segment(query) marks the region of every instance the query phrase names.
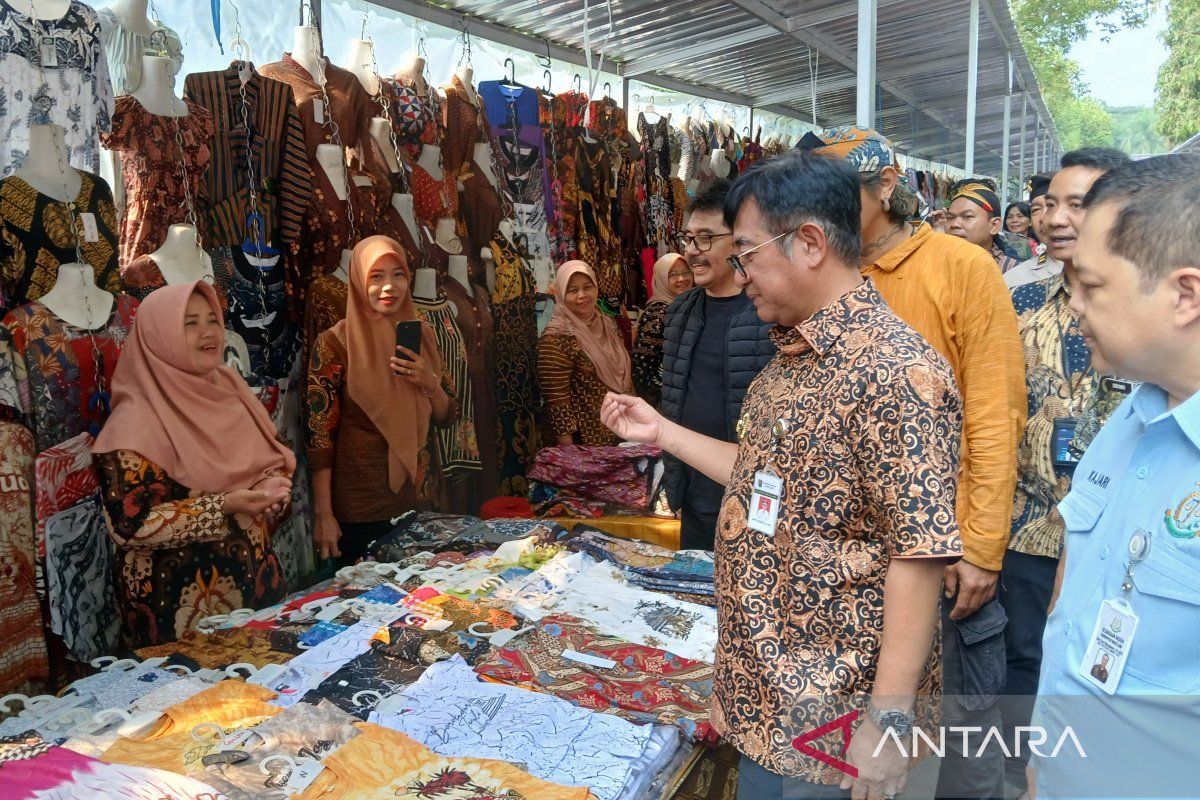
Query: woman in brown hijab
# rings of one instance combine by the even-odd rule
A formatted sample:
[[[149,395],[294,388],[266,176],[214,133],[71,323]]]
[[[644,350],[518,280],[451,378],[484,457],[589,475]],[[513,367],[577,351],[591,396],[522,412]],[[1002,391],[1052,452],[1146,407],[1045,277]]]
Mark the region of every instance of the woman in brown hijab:
[[[337,557],[349,564],[365,555],[368,543],[391,530],[389,520],[410,510],[427,506],[437,469],[431,469],[430,424],[447,425],[455,419],[456,407],[451,380],[444,370],[432,331],[423,323],[420,354],[396,347],[396,327],[399,322],[419,320],[411,295],[411,274],[403,248],[394,240],[380,235],[364,239],[354,250],[349,270],[347,317],[318,337],[311,357],[308,394],[309,420],[308,457],[312,471],[316,522],[315,542],[320,558]]]
[[[538,373],[545,406],[545,421],[551,440],[560,446],[573,444],[594,445],[616,445],[617,439],[600,420],[600,407],[607,391],[632,393],[631,361],[616,323],[605,315],[597,305],[598,287],[596,276],[591,267],[581,261],[569,261],[559,266],[555,279],[556,304],[554,314],[538,343]]]

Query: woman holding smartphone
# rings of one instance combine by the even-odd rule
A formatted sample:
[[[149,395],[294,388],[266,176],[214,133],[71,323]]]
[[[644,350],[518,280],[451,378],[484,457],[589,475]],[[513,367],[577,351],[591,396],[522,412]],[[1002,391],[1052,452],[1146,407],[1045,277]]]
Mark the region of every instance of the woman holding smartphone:
[[[355,246],[349,270],[349,287],[346,318],[318,336],[310,360],[308,392],[308,458],[312,474],[316,521],[314,540],[321,558],[338,557],[344,563],[353,563],[365,555],[367,544],[390,530],[389,520],[411,509],[426,507],[438,474],[429,435],[431,424],[443,426],[453,421],[457,412],[451,380],[443,368],[432,331],[419,320],[411,295],[411,275],[403,248],[389,237],[372,236]],[[419,341],[419,350],[396,345],[409,337],[413,325],[420,325],[420,336],[410,336],[413,344]]]

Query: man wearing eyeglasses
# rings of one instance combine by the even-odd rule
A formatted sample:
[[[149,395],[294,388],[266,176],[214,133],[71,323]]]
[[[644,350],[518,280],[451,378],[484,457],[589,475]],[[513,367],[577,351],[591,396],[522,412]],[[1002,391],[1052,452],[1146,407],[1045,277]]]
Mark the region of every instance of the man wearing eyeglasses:
[[[690,429],[727,442],[736,441],[735,426],[747,388],[776,351],[769,337],[770,325],[763,323],[735,279],[727,260],[733,251],[733,234],[724,221],[723,210],[730,183],[722,179],[697,195],[690,204],[687,225],[677,245],[692,271],[696,287],[677,298],[670,307],[664,329],[663,385],[661,411],[667,418]],[[664,484],[671,507],[681,512],[681,548],[712,550],[723,486],[670,456],[666,460]]]

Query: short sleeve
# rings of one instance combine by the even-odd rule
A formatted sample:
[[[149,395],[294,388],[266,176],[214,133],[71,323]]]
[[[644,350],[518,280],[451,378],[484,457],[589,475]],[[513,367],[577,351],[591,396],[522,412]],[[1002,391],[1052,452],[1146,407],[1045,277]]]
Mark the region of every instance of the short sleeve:
[[[100,137],[101,144],[109,150],[118,151],[133,149],[135,133],[139,126],[140,106],[132,96],[124,95],[117,98],[112,116],[111,130],[101,132]]]

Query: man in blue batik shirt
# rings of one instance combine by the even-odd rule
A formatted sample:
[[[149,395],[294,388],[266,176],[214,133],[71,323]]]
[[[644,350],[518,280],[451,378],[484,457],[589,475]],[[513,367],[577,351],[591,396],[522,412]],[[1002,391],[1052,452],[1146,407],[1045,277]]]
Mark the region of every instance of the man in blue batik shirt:
[[[1042,669],[1033,725],[1044,730],[1044,742],[1033,756],[1039,798],[1200,797],[1195,748],[1200,739],[1200,156],[1173,155],[1151,158],[1114,169],[1096,182],[1084,202],[1088,211],[1067,277],[1072,290],[1070,303],[1098,370],[1145,382],[1110,416],[1075,470],[1071,491],[1059,506],[1068,533],[1060,566],[1061,588],[1044,632]]]

